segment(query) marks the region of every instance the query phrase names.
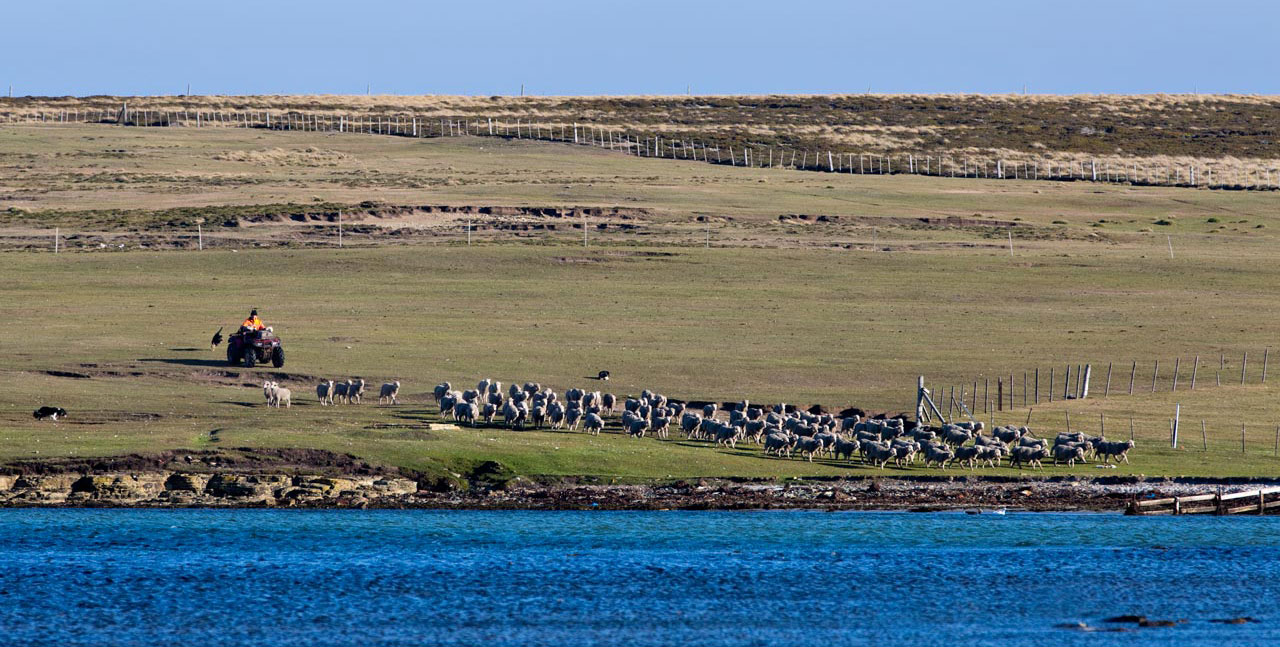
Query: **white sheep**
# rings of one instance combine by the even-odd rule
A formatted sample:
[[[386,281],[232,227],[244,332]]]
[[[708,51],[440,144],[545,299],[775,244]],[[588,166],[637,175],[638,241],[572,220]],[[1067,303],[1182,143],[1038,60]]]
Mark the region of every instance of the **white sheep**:
[[[383,383],[380,389],[379,404],[383,404],[384,400],[392,404],[397,404],[398,392],[400,388],[400,381],[395,381],[390,383]]]
[[[346,381],[334,383],[333,390],[330,397],[331,403],[340,403],[349,402],[347,397],[350,386],[350,380],[344,380]]]
[[[349,381],[349,385],[347,391],[347,401],[351,404],[356,404],[360,403],[362,395],[364,391],[365,384],[364,379],[356,378]]]
[[[322,406],[329,406],[335,404],[333,399],[335,383],[331,380],[320,382],[316,389],[317,396]]]
[[[291,390],[287,388],[279,386],[277,382],[272,382],[272,392],[271,401],[276,408],[280,408],[282,402],[286,408],[291,408]]]

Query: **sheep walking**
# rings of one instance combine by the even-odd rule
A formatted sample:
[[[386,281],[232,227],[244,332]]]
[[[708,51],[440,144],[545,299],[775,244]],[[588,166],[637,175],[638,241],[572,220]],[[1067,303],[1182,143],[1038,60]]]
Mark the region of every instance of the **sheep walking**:
[[[330,406],[334,404],[334,391],[335,383],[331,380],[326,381],[322,381],[316,388],[317,397],[321,406]]]
[[[1044,469],[1040,461],[1049,455],[1047,449],[1042,445],[1035,446],[1020,446],[1012,448],[1010,463],[1010,467],[1017,467],[1020,469],[1024,464],[1032,468]]]
[[[347,394],[350,387],[350,380],[346,380],[342,382],[335,382],[331,391],[330,402],[334,404],[347,402]]]
[[[287,388],[279,386],[277,382],[271,382],[271,394],[268,400],[268,405],[278,408],[283,404],[287,408],[291,408],[291,390]]]
[[[359,378],[355,378],[350,381],[347,396],[348,402],[352,404],[357,404],[361,402],[361,397],[364,391],[365,385],[365,381]]]
[[[1129,462],[1127,455],[1128,451],[1134,448],[1135,445],[1133,440],[1126,441],[1103,441],[1096,444],[1095,450],[1100,460],[1110,463],[1112,458],[1123,460],[1127,465]]]
[[[400,388],[400,381],[395,381],[388,383],[383,383],[380,388],[379,400],[379,404],[386,402],[393,405],[398,403],[397,399]]]
[[[448,382],[444,382],[434,387],[433,394],[437,403],[439,403],[442,398],[452,390],[452,385]]]

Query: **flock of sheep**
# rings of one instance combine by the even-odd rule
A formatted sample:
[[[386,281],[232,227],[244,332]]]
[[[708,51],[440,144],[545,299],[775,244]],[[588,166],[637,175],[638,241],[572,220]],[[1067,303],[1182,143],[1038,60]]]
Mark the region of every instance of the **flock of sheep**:
[[[901,468],[921,463],[943,469],[956,464],[972,469],[999,466],[1006,458],[1010,467],[1043,468],[1043,459],[1074,466],[1077,462],[1127,460],[1134,441],[1113,441],[1080,433],[1058,433],[1052,442],[1033,436],[1027,427],[996,426],[988,435],[983,422],[956,422],[934,427],[918,426],[902,417],[864,420],[855,410],[845,410],[839,416],[813,409],[806,411],[788,405],[754,406],[746,400],[725,408],[723,417],[719,404],[709,403],[693,409],[685,403],[645,389],[639,397],[627,397],[621,404],[620,427],[628,436],[667,439],[674,423],[688,440],[708,441],[720,447],[736,448],[739,443],[750,442],[762,447],[766,455],[783,458],[800,457],[811,462],[815,456],[851,461],[856,457],[866,464],[883,469],[891,462]],[[549,427],[597,435],[605,429],[605,417],[614,414],[619,404],[616,395],[571,387],[562,395],[537,383],[513,384],[504,392],[502,382],[484,378],[472,389],[459,391],[446,381],[432,390],[442,418],[473,426],[500,423],[510,429]],[[366,385],[362,378],[341,381],[324,380],[315,388],[320,405],[360,404]],[[268,407],[291,407],[291,390],[269,380],[262,385]],[[379,390],[379,403],[398,404],[400,381],[383,383]]]
[[[733,449],[742,441],[762,446],[766,456],[799,457],[812,461],[815,456],[849,460],[856,458],[882,469],[891,461],[899,468],[919,463],[944,469],[955,463],[975,470],[978,466],[996,467],[1007,458],[1009,467],[1043,468],[1043,459],[1074,466],[1077,462],[1122,460],[1127,463],[1133,440],[1116,442],[1079,433],[1059,433],[1051,443],[1046,439],[1033,437],[1028,427],[996,427],[987,435],[983,422],[960,422],[933,428],[919,426],[903,418],[867,419],[849,409],[838,416],[812,409],[807,411],[782,404],[767,407],[753,406],[745,400],[721,411],[719,405],[709,402],[698,409],[646,389],[639,397],[627,397],[621,404],[620,427],[628,436],[667,438],[674,423],[689,440],[702,440]],[[619,403],[614,394],[571,388],[562,395],[537,383],[511,384],[505,393],[499,380],[483,379],[472,389],[457,391],[446,381],[432,390],[442,418],[470,425],[493,424],[500,419],[503,426],[514,429],[546,427],[598,434],[605,428],[605,416],[613,414]]]

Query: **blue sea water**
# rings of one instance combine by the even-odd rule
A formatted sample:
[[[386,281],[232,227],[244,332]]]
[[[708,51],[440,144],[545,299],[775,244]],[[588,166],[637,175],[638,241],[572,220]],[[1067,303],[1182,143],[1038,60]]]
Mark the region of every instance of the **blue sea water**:
[[[1134,518],[1111,514],[1030,514],[988,515],[794,511],[674,512],[139,510],[0,510],[0,645],[206,645],[210,646],[377,645],[679,645],[685,647],[733,645],[1254,645],[1280,643],[1280,518]],[[1124,612],[1186,622],[1174,628],[1134,629],[1125,633],[1083,633],[1053,626],[1078,621],[1101,627],[1103,618]],[[1209,620],[1252,615],[1259,623],[1223,626]]]

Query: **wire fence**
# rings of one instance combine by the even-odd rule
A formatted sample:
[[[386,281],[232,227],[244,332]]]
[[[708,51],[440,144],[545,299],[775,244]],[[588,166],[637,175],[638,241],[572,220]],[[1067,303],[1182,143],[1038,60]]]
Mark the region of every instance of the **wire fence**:
[[[594,123],[542,123],[519,119],[466,116],[452,117],[429,117],[412,114],[344,114],[262,110],[208,111],[130,109],[126,103],[117,110],[67,110],[24,113],[0,113],[0,123],[54,124],[91,123],[136,127],[255,128],[282,131],[349,133],[420,138],[483,136],[567,143],[601,148],[640,157],[694,161],[737,167],[780,169],[865,175],[916,175],[940,177],[1016,180],[1081,181],[1147,186],[1192,187],[1237,190],[1280,190],[1280,162],[1257,165],[1231,160],[1176,163],[1124,157],[1061,160],[1046,156],[1024,155],[1014,158],[924,151],[900,153],[815,150],[752,143],[742,136],[671,135],[671,128],[635,132]]]

